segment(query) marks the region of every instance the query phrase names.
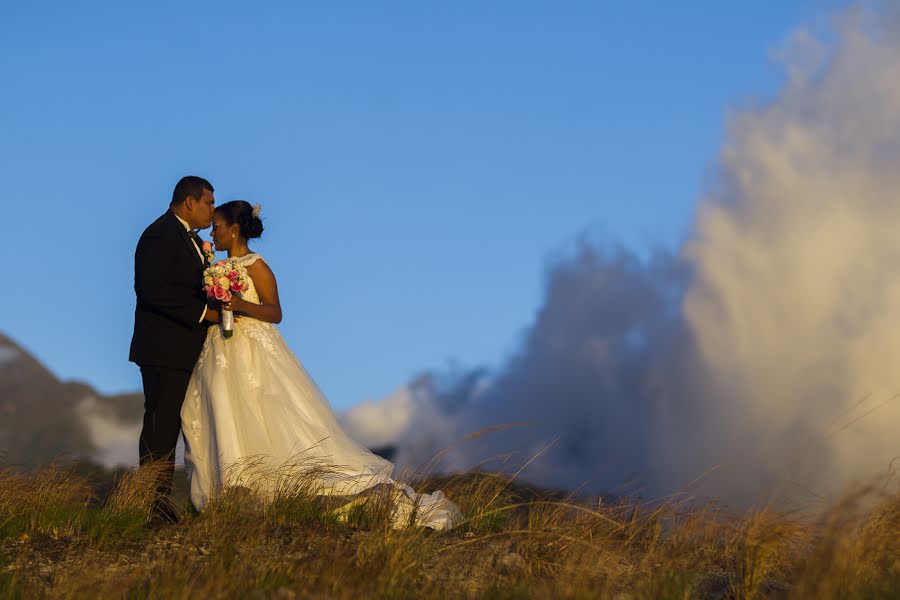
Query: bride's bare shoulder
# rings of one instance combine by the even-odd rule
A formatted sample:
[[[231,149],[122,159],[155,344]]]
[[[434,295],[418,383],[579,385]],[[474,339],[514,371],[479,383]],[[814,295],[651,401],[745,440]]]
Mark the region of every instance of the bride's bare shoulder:
[[[256,279],[257,275],[268,276],[274,278],[274,274],[264,258],[260,255],[255,255],[252,261],[248,262],[245,268],[250,276]]]

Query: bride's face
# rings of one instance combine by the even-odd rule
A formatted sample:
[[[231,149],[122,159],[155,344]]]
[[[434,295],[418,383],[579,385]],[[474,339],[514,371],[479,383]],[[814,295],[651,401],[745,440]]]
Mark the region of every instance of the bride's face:
[[[229,251],[235,238],[232,237],[233,229],[236,229],[236,226],[230,226],[221,214],[215,213],[212,219],[212,226],[211,235],[217,251]]]

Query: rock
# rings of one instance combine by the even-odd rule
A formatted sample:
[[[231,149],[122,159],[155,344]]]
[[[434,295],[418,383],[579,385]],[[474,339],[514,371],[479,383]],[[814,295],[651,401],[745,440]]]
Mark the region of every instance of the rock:
[[[496,560],[495,567],[499,573],[507,575],[515,575],[520,574],[527,569],[527,563],[523,557],[519,554],[514,552],[510,552],[500,557]]]

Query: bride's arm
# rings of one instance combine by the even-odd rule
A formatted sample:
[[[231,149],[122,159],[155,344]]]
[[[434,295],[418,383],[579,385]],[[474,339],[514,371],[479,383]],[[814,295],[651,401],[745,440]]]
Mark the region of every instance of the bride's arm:
[[[261,303],[259,305],[251,303],[237,297],[233,298],[231,302],[224,304],[225,308],[241,313],[258,320],[278,324],[282,319],[282,312],[280,304],[275,276],[267,264],[263,260],[258,260],[246,267],[249,275],[252,279]]]

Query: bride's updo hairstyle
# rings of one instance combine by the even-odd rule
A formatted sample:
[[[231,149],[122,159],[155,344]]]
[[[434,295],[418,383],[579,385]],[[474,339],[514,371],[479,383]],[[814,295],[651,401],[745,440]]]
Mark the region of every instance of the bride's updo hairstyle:
[[[229,225],[237,224],[240,231],[240,235],[248,240],[261,237],[264,228],[261,220],[258,215],[259,213],[259,204],[256,208],[246,201],[242,200],[235,200],[223,204],[215,208],[215,212],[221,215]]]

